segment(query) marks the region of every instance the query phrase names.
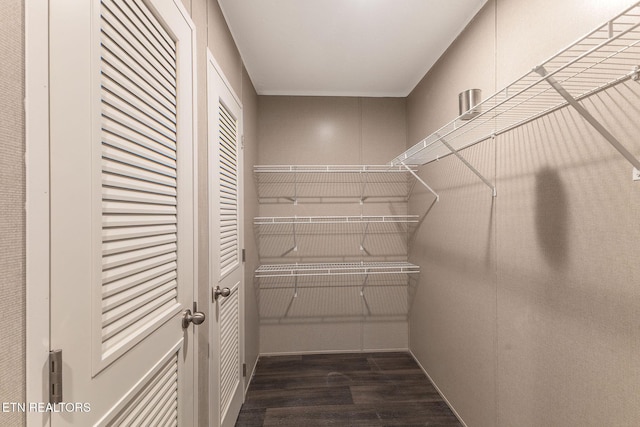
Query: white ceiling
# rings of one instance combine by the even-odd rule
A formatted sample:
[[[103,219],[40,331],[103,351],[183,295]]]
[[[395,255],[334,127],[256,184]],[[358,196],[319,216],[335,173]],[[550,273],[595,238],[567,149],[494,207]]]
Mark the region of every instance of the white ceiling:
[[[301,95],[394,97],[407,95],[463,29],[487,0],[218,0],[258,94],[269,95]]]

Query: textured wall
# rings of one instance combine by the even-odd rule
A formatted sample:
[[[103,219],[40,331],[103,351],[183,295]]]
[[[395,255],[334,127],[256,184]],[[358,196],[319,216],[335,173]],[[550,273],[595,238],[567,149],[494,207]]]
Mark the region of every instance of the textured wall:
[[[23,104],[24,94],[24,21],[23,1],[18,0],[0,1],[0,57],[2,61],[0,68],[0,110],[4,114],[0,124],[0,273],[3,282],[0,288],[0,312],[6,323],[0,336],[0,402],[25,402],[25,241],[25,167],[24,160],[25,146],[24,131],[25,121]],[[0,413],[0,424],[20,426],[26,422],[23,413]]]
[[[442,198],[425,220],[410,251],[410,260],[421,265],[423,273],[414,299],[410,325],[410,348],[468,426],[633,426],[640,417],[640,358],[640,318],[638,314],[640,267],[633,249],[640,237],[640,184],[630,180],[631,166],[575,113],[567,108],[462,152],[497,187],[498,197],[492,200],[486,187],[452,156],[422,168],[421,175],[440,192]],[[413,144],[457,115],[457,93],[478,86],[488,96],[581,36],[633,3],[628,0],[607,1],[491,0],[411,94],[407,104],[409,145]],[[640,89],[635,81],[597,95],[584,104],[640,157],[638,113]],[[410,210],[418,212],[429,197],[423,194],[413,199]]]
[[[410,320],[410,348],[438,386],[470,426],[490,426],[495,419],[495,262],[495,201],[490,195],[489,189],[457,159],[451,156],[421,169],[421,175],[442,197],[425,218],[410,249],[410,261],[421,266],[421,279],[415,293]],[[472,37],[459,37],[408,98],[409,143],[414,143],[449,121],[457,112],[457,93],[470,88],[480,88],[485,95],[494,92],[495,58],[494,43],[495,37],[494,4],[490,1],[469,25],[475,29]],[[465,151],[464,155],[484,175],[493,181],[495,177],[494,146],[489,142]],[[410,212],[422,214],[433,198],[422,190],[411,201]],[[478,72],[470,72],[471,63]]]
[[[392,283],[375,283],[365,291],[365,299],[359,295],[360,288],[343,277],[301,281],[298,297],[294,299],[292,283],[275,283],[256,288],[260,311],[260,353],[407,348],[407,286],[396,286]],[[406,142],[406,119],[405,98],[295,97],[259,96],[259,164],[384,164],[404,149]],[[406,236],[391,233],[368,236],[366,246],[373,257],[364,257],[359,248],[359,236],[344,228],[324,226],[321,230],[299,230],[297,237],[298,250],[283,255],[292,245],[291,234],[284,233],[280,236],[261,236],[259,248],[262,263],[385,261],[406,260]],[[389,203],[385,200],[368,200],[362,205],[354,198],[338,200],[327,197],[321,200],[301,201],[295,206],[289,201],[261,203],[260,216],[358,215],[405,214],[407,203]],[[312,189],[328,196],[345,195],[350,184],[341,182],[334,185],[320,185]],[[383,275],[371,280],[383,280]],[[301,183],[300,192],[306,191]]]
[[[248,386],[249,376],[257,361],[259,353],[259,333],[258,302],[253,287],[253,274],[259,263],[253,224],[253,218],[258,216],[259,210],[255,183],[253,177],[253,165],[258,163],[258,98],[247,71],[243,67],[242,92],[244,127],[244,230],[244,248],[246,249],[245,270],[245,359],[247,366],[247,377],[244,385]]]

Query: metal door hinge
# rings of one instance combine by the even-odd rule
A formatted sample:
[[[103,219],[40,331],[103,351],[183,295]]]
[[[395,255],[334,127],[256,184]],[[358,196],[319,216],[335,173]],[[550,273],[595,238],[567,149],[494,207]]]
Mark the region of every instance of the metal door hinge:
[[[241,256],[242,262],[245,262],[246,260],[246,250],[243,248],[241,252]]]
[[[62,389],[62,350],[51,350],[49,354],[49,402],[52,404],[61,403],[63,398]]]
[[[247,373],[247,368],[246,363],[243,363],[242,366],[242,373],[243,377],[246,377]]]

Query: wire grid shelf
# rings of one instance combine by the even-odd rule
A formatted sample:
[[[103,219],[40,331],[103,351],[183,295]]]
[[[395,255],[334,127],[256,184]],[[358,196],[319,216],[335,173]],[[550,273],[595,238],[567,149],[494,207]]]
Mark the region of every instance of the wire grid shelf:
[[[275,225],[304,225],[327,224],[360,224],[383,223],[419,223],[419,215],[399,215],[377,216],[361,216],[305,216],[283,217],[258,217],[254,218],[254,225],[264,226]]]
[[[442,140],[457,150],[470,146],[515,128],[566,106],[568,102],[545,80],[551,76],[574,98],[579,101],[629,79],[638,80],[640,59],[640,6],[639,2],[561,51],[506,87],[479,104],[481,113],[471,120],[461,120],[462,115],[439,129],[391,161],[390,165],[424,165],[452,153]]]
[[[415,183],[415,179],[409,170],[403,166],[392,166],[388,165],[254,165],[254,172],[257,185],[258,195],[261,200],[278,199],[284,199],[296,201],[306,199],[333,199],[356,198],[362,201],[371,198],[383,198],[406,199]],[[418,167],[412,167],[414,173]]]
[[[360,262],[358,263],[323,263],[301,264],[285,264],[261,265],[255,272],[255,278],[282,277],[323,276],[352,275],[389,274],[415,274],[420,272],[419,266],[406,262]]]
[[[407,169],[401,166],[379,165],[254,165],[254,173],[259,174],[350,174],[361,174],[365,173],[378,174],[389,174],[398,173],[407,174]],[[414,171],[418,170],[414,168]]]

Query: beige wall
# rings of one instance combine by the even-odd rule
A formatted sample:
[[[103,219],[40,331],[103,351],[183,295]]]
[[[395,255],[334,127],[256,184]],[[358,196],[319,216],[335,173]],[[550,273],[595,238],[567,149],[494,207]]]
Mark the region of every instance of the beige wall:
[[[19,0],[0,1],[0,57],[2,61],[0,68],[0,110],[3,116],[0,122],[0,180],[1,184],[0,197],[0,274],[3,283],[0,287],[0,312],[5,323],[0,339],[0,402],[25,402],[25,285],[25,166],[24,162],[25,146],[24,128],[25,124],[23,101],[25,92],[24,81],[24,15],[23,2]],[[25,425],[25,414],[15,413],[0,413],[0,424],[16,426]]]
[[[325,280],[301,280],[298,297],[294,298],[291,280],[267,284],[255,282],[254,287],[259,299],[261,353],[284,353],[291,352],[407,348],[407,286],[380,286],[368,288],[363,299],[354,280],[333,278]],[[293,97],[259,96],[259,164],[384,164],[404,149],[406,142],[405,99],[395,98]],[[406,260],[406,235],[380,234],[367,237],[367,248],[373,256],[365,258],[359,248],[359,235],[351,230],[328,226],[298,231],[298,251],[282,256],[293,244],[291,234],[259,236],[259,249],[262,263]],[[406,203],[390,203],[386,200],[368,201],[361,205],[358,200],[334,199],[328,197],[323,200],[302,200],[295,206],[289,201],[260,203],[260,216],[351,215],[402,214],[406,212]],[[318,186],[313,188],[328,196],[344,195],[348,184],[337,183],[333,186]]]
[[[421,168],[421,175],[441,193],[441,201],[425,219],[410,250],[410,260],[421,265],[423,272],[413,302],[410,323],[410,348],[468,426],[633,426],[640,417],[640,358],[640,319],[635,302],[640,298],[640,267],[633,249],[640,237],[640,185],[631,181],[631,166],[573,112],[567,108],[462,152],[486,176],[496,183],[498,195],[493,201],[487,188],[452,156]],[[631,4],[628,0],[603,1],[491,0],[407,99],[409,145],[413,144],[457,115],[457,92],[477,86],[488,96]],[[638,112],[640,87],[634,82],[603,93],[584,104],[640,157]],[[422,194],[412,200],[410,210],[419,213],[429,196]]]
[[[259,353],[259,330],[258,305],[255,293],[253,289],[253,274],[259,263],[253,224],[253,218],[258,215],[258,203],[255,183],[253,177],[253,165],[257,163],[258,153],[258,98],[247,71],[243,67],[242,82],[242,94],[244,125],[244,230],[244,248],[246,249],[245,270],[245,359],[247,366],[247,375],[245,386],[247,386],[253,369],[257,361]]]
[[[206,96],[207,62],[207,48],[211,51],[237,96],[241,99],[243,105],[244,145],[245,164],[249,165],[245,170],[245,218],[248,222],[258,211],[250,173],[252,161],[257,153],[256,129],[257,125],[257,96],[217,1],[213,0],[182,0],[196,26],[198,73],[198,109],[199,209],[199,275],[198,298],[200,305],[207,315],[211,289],[208,279],[209,264],[208,233],[207,152],[207,100]],[[254,366],[258,356],[258,328],[256,303],[250,288],[255,262],[256,251],[251,228],[245,228],[245,245],[248,255],[248,261],[245,266],[248,287],[245,293],[245,360],[249,370]],[[209,375],[208,362],[209,327],[206,322],[197,328],[200,353],[198,359],[199,395],[199,420],[201,425],[208,425],[208,408],[210,399],[207,379]]]

